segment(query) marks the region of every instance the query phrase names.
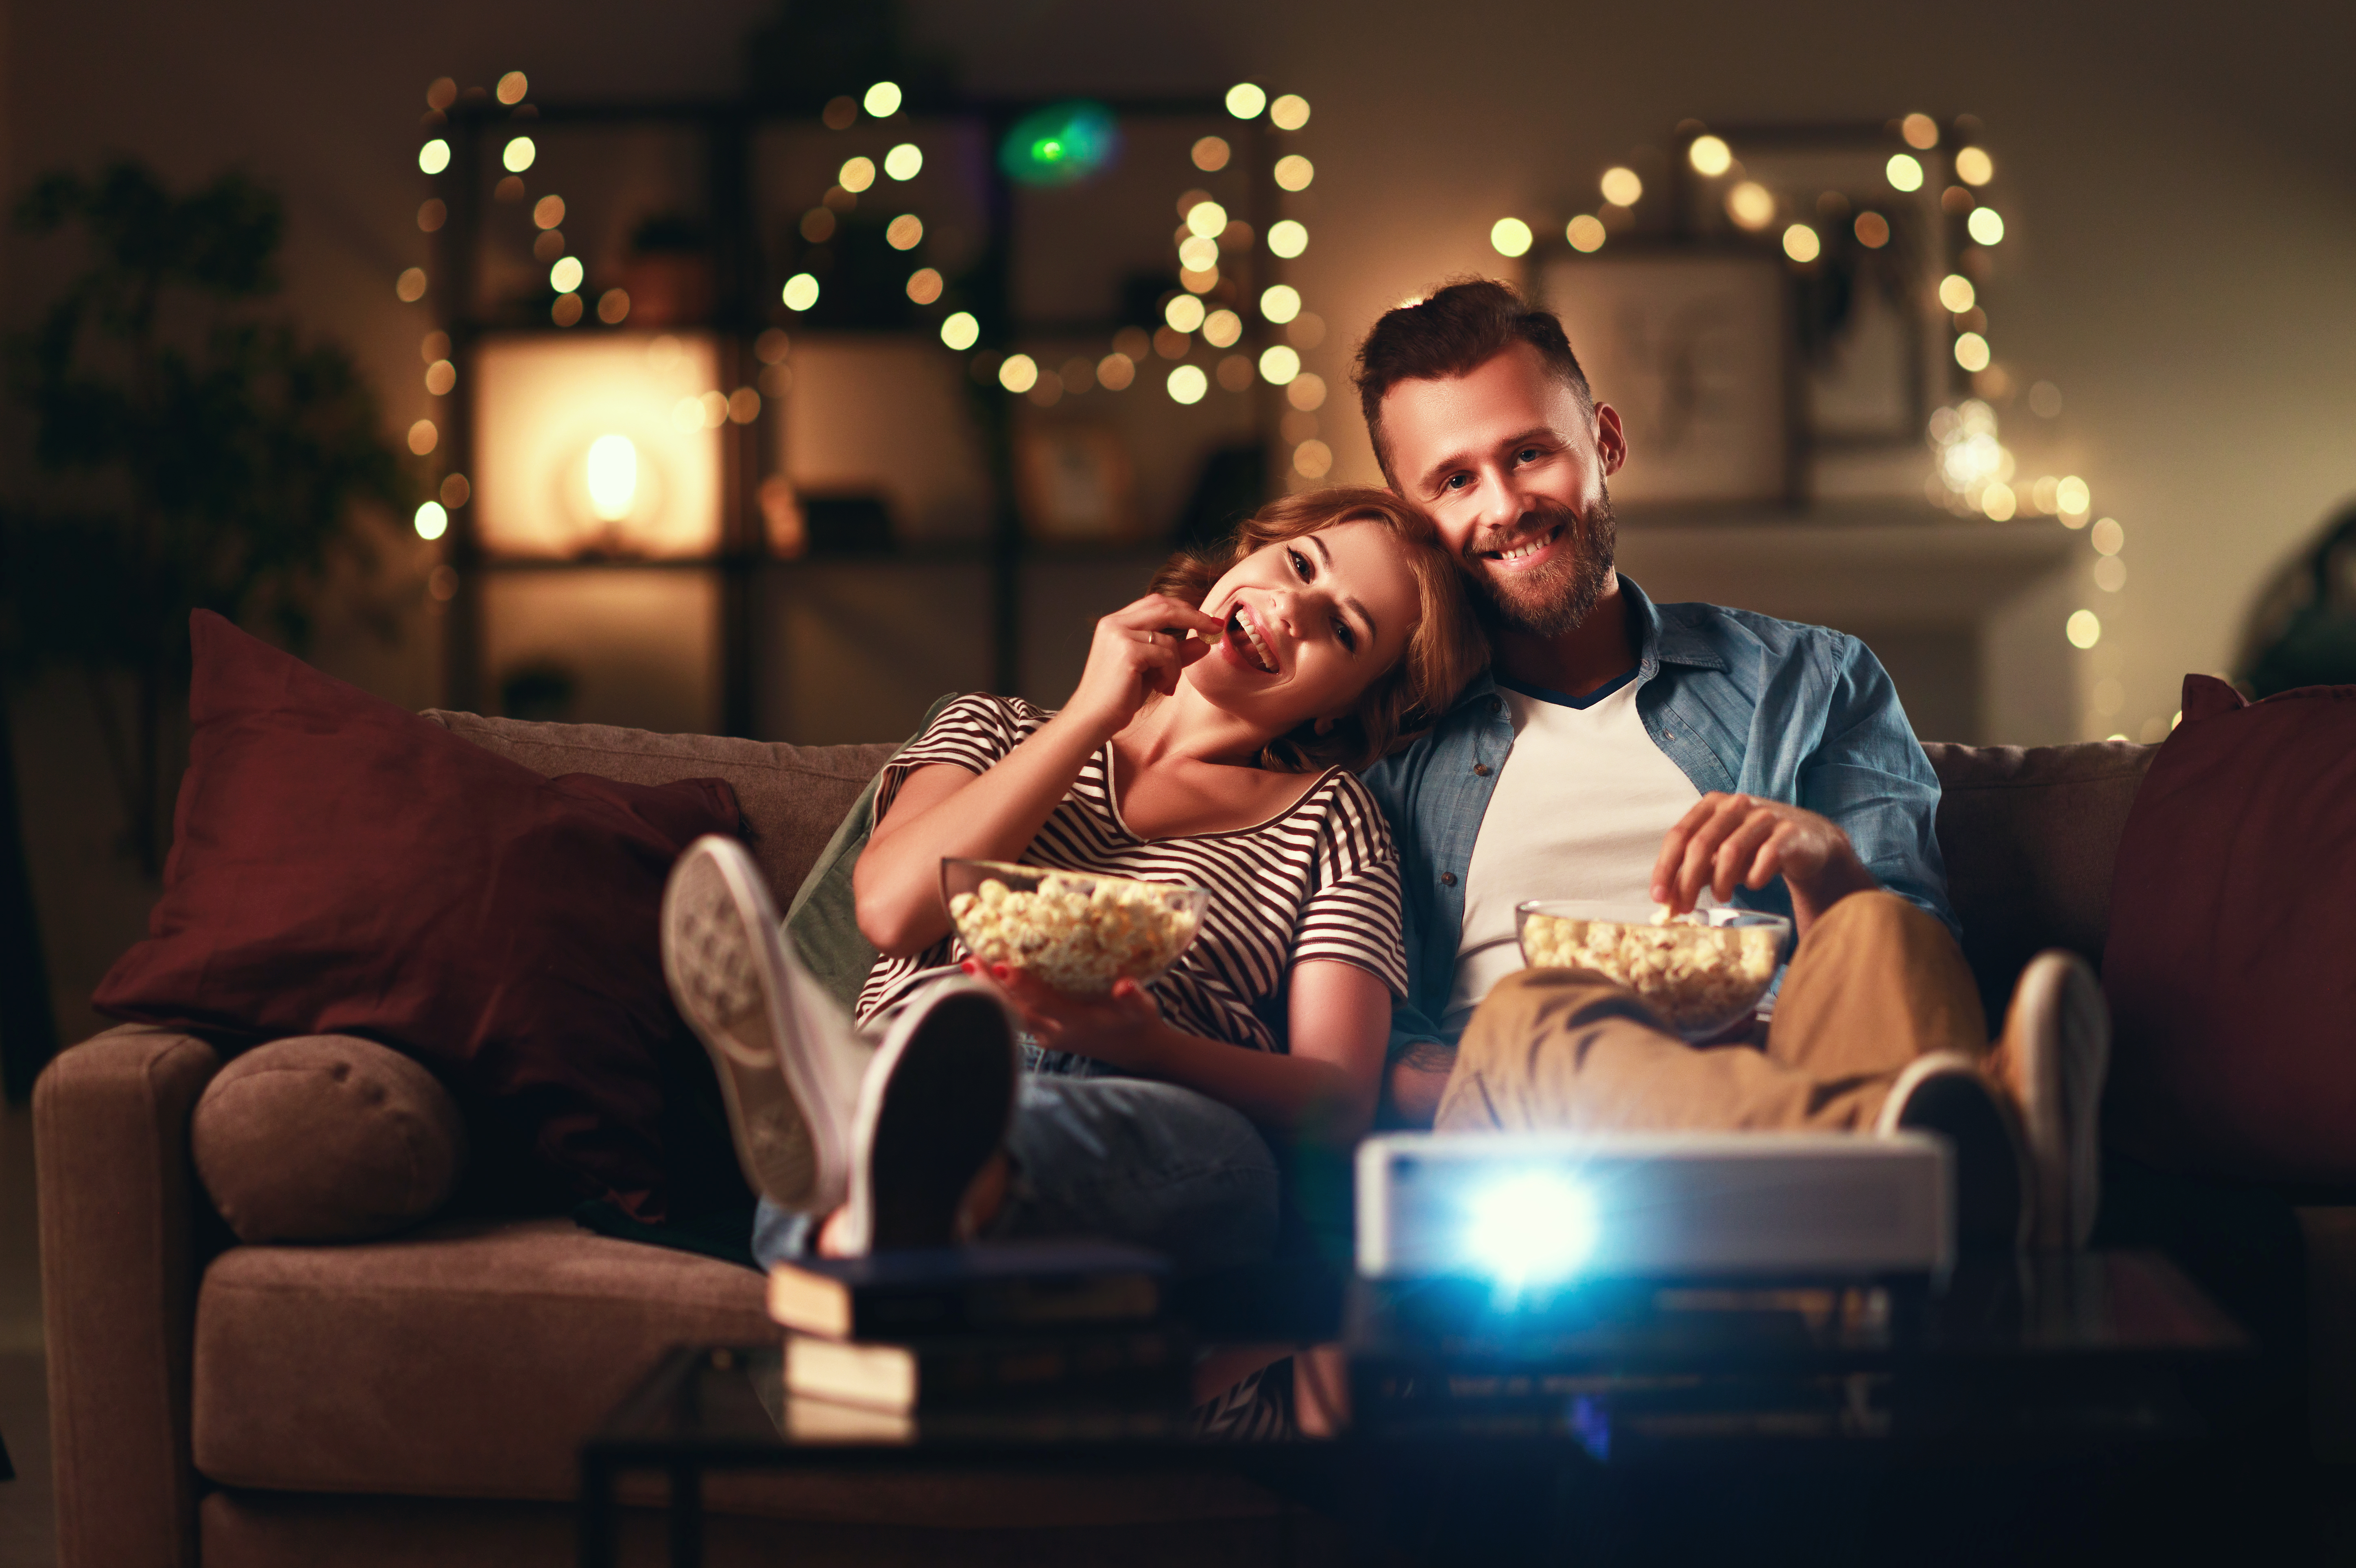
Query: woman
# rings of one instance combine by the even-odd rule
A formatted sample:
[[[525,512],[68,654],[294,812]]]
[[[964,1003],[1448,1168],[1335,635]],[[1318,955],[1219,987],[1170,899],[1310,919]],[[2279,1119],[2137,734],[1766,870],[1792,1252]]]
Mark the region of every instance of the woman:
[[[859,925],[882,953],[860,998],[859,1021],[885,1030],[873,1055],[792,958],[749,857],[729,840],[700,840],[675,869],[664,912],[665,958],[675,995],[720,1068],[742,1158],[765,1200],[755,1248],[760,1258],[947,1243],[964,1234],[1112,1234],[1166,1251],[1183,1267],[1215,1267],[1264,1253],[1275,1239],[1277,1167],[1260,1134],[1348,1141],[1372,1122],[1393,997],[1405,990],[1396,859],[1381,814],[1353,774],[1443,709],[1483,656],[1450,560],[1425,520],[1385,491],[1332,490],[1271,503],[1214,557],[1174,558],[1145,597],[1099,621],[1080,685],[1056,713],[982,693],[958,700],[884,771],[871,837],[854,872]],[[1150,991],[1124,979],[1105,999],[1069,997],[1001,965],[985,973],[955,939],[938,889],[943,857],[979,858],[1207,887],[1213,896],[1194,944]],[[1015,1018],[1050,1056],[1079,1072],[1019,1074]]]

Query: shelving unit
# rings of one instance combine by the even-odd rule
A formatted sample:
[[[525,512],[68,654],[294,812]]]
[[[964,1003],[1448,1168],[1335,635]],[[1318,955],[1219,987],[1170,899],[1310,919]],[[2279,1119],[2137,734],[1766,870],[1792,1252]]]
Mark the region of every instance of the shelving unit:
[[[823,133],[816,119],[753,106],[718,102],[519,104],[510,109],[480,98],[453,104],[434,133],[450,142],[449,167],[435,181],[447,218],[435,235],[433,279],[457,378],[437,410],[436,474],[477,472],[480,352],[490,336],[605,333],[593,313],[573,327],[484,304],[484,251],[498,150],[508,138],[587,129],[686,131],[697,137],[712,303],[708,318],[666,329],[709,334],[717,342],[721,389],[750,385],[758,374],[754,341],[771,326],[798,332],[795,315],[776,304],[785,274],[764,243],[755,142],[766,128],[790,124]],[[487,705],[487,582],[500,574],[650,571],[711,573],[716,580],[720,726],[733,735],[756,732],[763,681],[782,678],[758,635],[766,575],[802,565],[772,553],[757,496],[762,476],[784,470],[780,421],[765,415],[753,422],[722,424],[720,513],[717,552],[686,560],[511,558],[487,548],[479,504],[453,507],[444,549],[455,583],[444,610],[444,705],[479,710]],[[1046,545],[1026,537],[1014,485],[1016,400],[991,383],[969,400],[987,460],[988,534],[969,541],[916,541],[867,561],[874,565],[958,563],[985,569],[989,603],[988,679],[997,690],[1018,689],[1023,661],[1025,565],[1123,560],[1139,553],[1136,542]],[[931,325],[955,303],[982,322],[980,351],[1014,349],[1027,340],[1109,336],[1127,321],[1018,320],[1014,302],[1021,203],[993,157],[981,176],[986,230],[976,260],[953,278]],[[1218,123],[1248,181],[1249,203],[1237,212],[1256,235],[1244,294],[1232,303],[1246,320],[1245,337],[1229,351],[1257,354],[1269,337],[1248,297],[1282,278],[1283,263],[1263,243],[1278,203],[1263,126],[1229,118],[1215,98],[1099,99],[1125,125],[1176,117]],[[990,150],[1039,101],[970,101],[892,119],[916,125],[976,128]],[[1250,423],[1273,453],[1282,391],[1255,378]],[[1141,374],[1137,387],[1112,396],[1163,398]],[[1203,178],[1173,169],[1171,195]]]

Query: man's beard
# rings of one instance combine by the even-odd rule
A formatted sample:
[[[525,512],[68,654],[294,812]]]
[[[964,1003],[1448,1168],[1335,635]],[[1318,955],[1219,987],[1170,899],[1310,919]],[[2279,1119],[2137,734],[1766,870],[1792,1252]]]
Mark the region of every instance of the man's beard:
[[[1577,629],[1592,611],[1614,566],[1617,522],[1605,491],[1601,491],[1584,515],[1552,500],[1534,500],[1525,516],[1509,528],[1484,529],[1469,539],[1462,554],[1473,585],[1475,603],[1489,628],[1550,641]],[[1537,569],[1510,573],[1494,571],[1482,555],[1513,544],[1533,520],[1544,528],[1561,528],[1555,554]]]

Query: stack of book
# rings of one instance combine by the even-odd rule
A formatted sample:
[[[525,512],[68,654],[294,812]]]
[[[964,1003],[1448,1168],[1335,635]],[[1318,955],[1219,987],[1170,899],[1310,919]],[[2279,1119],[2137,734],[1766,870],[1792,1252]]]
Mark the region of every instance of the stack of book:
[[[1183,1410],[1194,1354],[1188,1335],[1162,1317],[1168,1265],[1157,1253],[1097,1242],[1055,1242],[890,1253],[852,1259],[811,1258],[776,1264],[769,1276],[769,1314],[786,1328],[782,1390],[789,1398],[899,1416],[1070,1406],[1119,1410]]]

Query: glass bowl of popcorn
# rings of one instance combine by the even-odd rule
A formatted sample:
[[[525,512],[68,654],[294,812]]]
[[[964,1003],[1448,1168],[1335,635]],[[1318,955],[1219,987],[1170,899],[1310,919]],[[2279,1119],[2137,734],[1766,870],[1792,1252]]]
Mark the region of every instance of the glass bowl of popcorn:
[[[1160,978],[1185,950],[1198,930],[1210,894],[1197,888],[991,861],[944,858],[941,871],[944,900],[961,942],[978,959],[1031,972],[1059,990],[1076,996],[1105,996],[1124,976],[1148,987]]]
[[[1793,923],[1785,916],[1719,906],[1671,916],[1665,907],[1601,901],[1541,900],[1516,904],[1521,949],[1527,966],[1544,968],[1583,968],[1599,972],[1636,992],[1671,1028],[1689,1041],[1709,1040],[1751,1014],[1768,988],[1789,945]]]

